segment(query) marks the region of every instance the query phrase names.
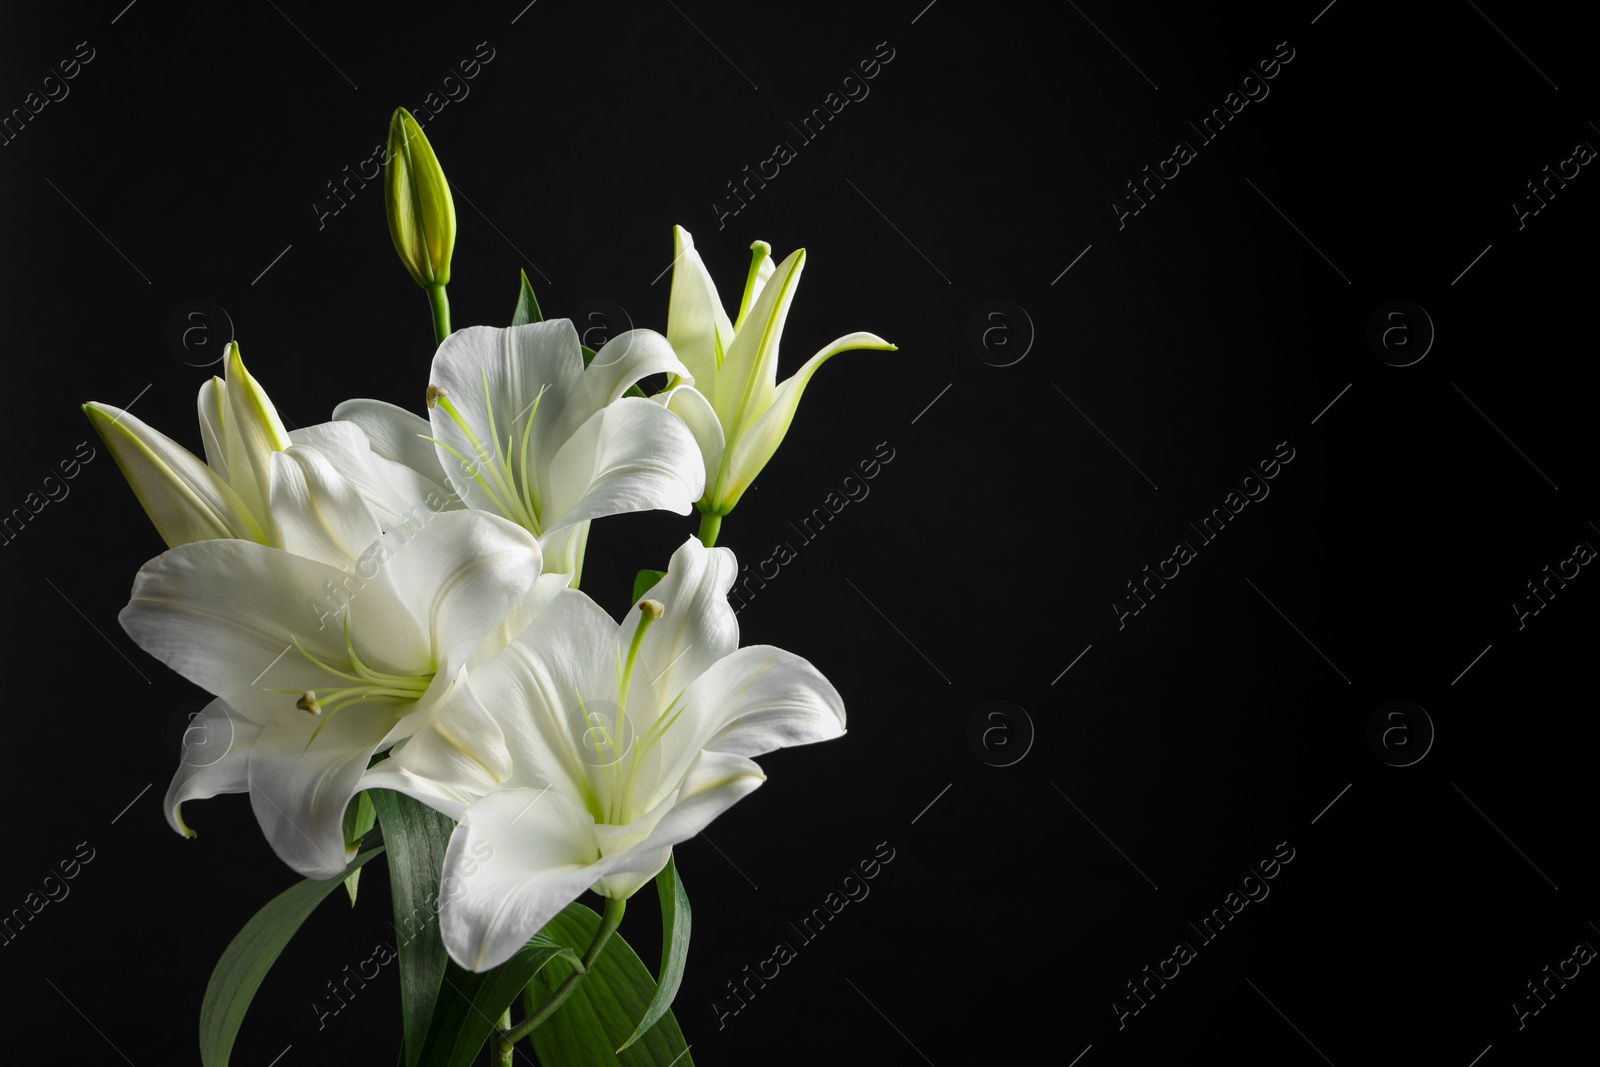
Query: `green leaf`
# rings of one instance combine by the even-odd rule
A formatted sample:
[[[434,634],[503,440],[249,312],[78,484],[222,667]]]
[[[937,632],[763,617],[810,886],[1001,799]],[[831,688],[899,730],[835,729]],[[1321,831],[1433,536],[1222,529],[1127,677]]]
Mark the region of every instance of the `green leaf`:
[[[541,1062],[569,1067],[692,1067],[693,1062],[674,1016],[668,1010],[645,1035],[620,1053],[615,1052],[635,1030],[635,1021],[645,1016],[657,987],[654,978],[621,936],[613,935],[591,970],[564,1003],[530,1035]],[[601,917],[583,904],[573,903],[547,924],[542,934],[582,953],[594,939]],[[574,969],[558,959],[539,973],[527,989],[526,1008],[534,1011]]]
[[[389,864],[398,946],[406,1067],[416,1066],[429,1030],[448,960],[439,927],[437,903],[445,853],[455,822],[408,797],[390,790],[371,790],[389,850]]]
[[[304,880],[279,894],[254,915],[223,952],[208,982],[200,1013],[199,1040],[203,1067],[227,1067],[235,1039],[255,993],[278,956],[316,906],[343,883],[345,875],[322,881]],[[348,870],[358,869],[385,849],[384,844],[358,854]]]
[[[375,825],[376,813],[368,793],[362,790],[347,808],[343,822],[343,834],[347,846],[356,846]],[[356,904],[360,870],[356,869],[345,878],[345,884],[352,907]]]
[[[567,958],[574,966],[582,966],[577,951],[537,934],[533,939],[506,962],[484,973],[467,972],[451,962],[445,972],[443,986],[420,1062],[420,1067],[470,1067],[496,1027],[502,1015],[539,971],[554,958]]]
[[[636,603],[665,576],[665,571],[645,569],[639,571],[635,579],[633,589],[633,602]]]
[[[632,1034],[617,1051],[623,1051],[640,1039],[669,1010],[681,982],[688,952],[691,922],[691,911],[684,887],[676,871],[674,856],[656,878],[663,925],[662,935],[661,970],[654,995],[645,1014]]]
[[[511,325],[516,326],[543,321],[542,313],[525,271],[521,271],[521,283],[518,300]]]

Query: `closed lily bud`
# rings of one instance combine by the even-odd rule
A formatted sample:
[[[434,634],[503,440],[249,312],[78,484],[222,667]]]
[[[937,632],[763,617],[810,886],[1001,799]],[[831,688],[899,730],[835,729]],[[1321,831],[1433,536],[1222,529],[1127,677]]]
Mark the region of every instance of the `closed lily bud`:
[[[420,287],[448,284],[456,227],[456,219],[449,184],[428,141],[414,117],[404,108],[398,108],[391,117],[386,157],[385,201],[390,232],[399,256]]]

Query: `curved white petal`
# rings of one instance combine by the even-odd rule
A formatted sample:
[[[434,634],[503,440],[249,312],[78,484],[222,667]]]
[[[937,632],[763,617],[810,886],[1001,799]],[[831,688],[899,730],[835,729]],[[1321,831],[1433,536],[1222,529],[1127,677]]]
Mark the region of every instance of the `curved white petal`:
[[[605,877],[599,879],[595,889],[603,895],[626,898],[644,886],[664,867],[672,847],[701,833],[716,817],[759,787],[766,777],[757,764],[747,758],[730,753],[707,752],[700,755],[677,790],[668,791],[650,813],[635,821],[651,827],[648,834],[620,853],[605,855],[611,865]]]
[[[382,532],[378,521],[355,486],[338,471],[324,454],[315,449],[295,444],[286,451],[271,454],[271,489],[269,506],[276,546],[292,553],[340,567],[352,566],[365,548]]]
[[[717,662],[689,686],[683,698],[684,714],[662,739],[664,779],[670,781],[675,768],[689,766],[702,750],[752,757],[782,748],[832,739],[844,735],[846,718],[842,698],[830,682],[807,659],[768,645],[747,646]]]
[[[355,423],[368,437],[372,451],[384,458],[404,465],[440,487],[446,487],[449,483],[445,469],[440,463],[436,446],[429,440],[435,435],[428,420],[408,410],[386,402],[373,399],[352,399],[339,404],[333,411],[333,420]],[[291,431],[291,440],[300,431]]]
[[[701,453],[707,491],[713,490],[719,473],[727,455],[723,429],[710,400],[695,386],[682,385],[651,399],[662,403],[683,421],[692,434]]]
[[[581,573],[591,521],[584,520],[540,537],[540,546],[545,555],[545,566],[548,571],[566,575],[568,584]]]
[[[737,435],[729,454],[727,474],[718,503],[731,508],[775,453],[788,431],[803,393],[812,376],[823,363],[839,352],[856,349],[897,350],[895,346],[871,333],[857,332],[839,338],[817,353],[777,388],[770,404],[753,422],[745,425]]]
[[[205,462],[225,482],[228,478],[226,447],[226,386],[221,378],[214,376],[200,386],[197,398],[197,409],[203,444]]]
[[[323,685],[328,676],[293,649],[296,636],[311,654],[338,660],[345,648],[341,624],[343,599],[326,589],[343,590],[344,574],[337,568],[266,546],[239,540],[214,540],[179,546],[148,562],[136,575],[130,600],[118,619],[135,642],[187,679],[227,701],[230,706],[257,722],[271,721],[285,705],[293,707],[294,698],[270,689],[305,690]]]
[[[193,716],[183,735],[180,763],[164,799],[164,807],[168,821],[175,831],[187,837],[197,836],[182,819],[181,806],[186,801],[248,791],[248,759],[263,727],[229,708],[224,701],[217,699]]]
[[[290,437],[295,444],[312,448],[326,456],[340,474],[354,486],[375,514],[383,529],[387,530],[425,513],[462,508],[440,469],[437,481],[403,463],[385,457],[374,449],[364,430],[354,422],[337,420],[292,431]],[[434,446],[426,441],[418,441],[428,449],[430,462],[437,468]]]
[[[395,717],[392,708],[382,705],[354,705],[320,718],[289,706],[263,729],[250,755],[248,774],[252,806],[264,833],[278,857],[306,878],[325,879],[339,875],[356,853],[345,845],[342,818],[370,759],[392,727]]]
[[[449,693],[426,715],[427,723],[391,750],[389,758],[368,769],[358,788],[390,788],[409,795],[458,820],[468,805],[493,791],[511,776],[512,766],[500,725],[476,697],[464,671],[454,682]]]
[[[555,789],[516,788],[503,790],[484,798],[465,812],[447,847],[441,890],[440,930],[451,959],[469,971],[482,972],[507,960],[564,907],[579,896],[607,869],[594,839],[592,818],[579,803]]]
[[[239,538],[264,542],[266,536],[245,505],[223,478],[176,442],[123,410],[93,401],[83,407],[161,537],[171,547],[217,538]]]
[[[469,682],[481,703],[492,710],[503,732],[514,770],[508,785],[553,784],[567,794],[580,797],[596,793],[597,779],[616,761],[593,739],[589,714],[599,714],[605,727],[613,729],[617,717],[616,624],[588,595],[576,590],[562,589],[528,624],[519,637],[491,660],[475,670]],[[636,738],[649,724],[633,722],[627,732]]]
[[[645,398],[624,397],[592,415],[563,445],[551,462],[545,504],[545,531],[552,532],[577,522],[609,515],[657,509],[687,514],[704,491],[704,464],[693,436],[681,419]]]
[[[383,535],[364,555],[365,565],[356,567],[356,578],[366,580],[349,600],[350,627],[359,651],[373,667],[399,672],[415,669],[418,659],[428,659],[440,674],[454,674],[529,591],[540,573],[541,557],[537,542],[526,530],[504,519],[474,510],[432,514],[420,529],[405,528]]]
[[[656,373],[666,373],[681,377],[690,374],[689,370],[679,359],[668,339],[660,333],[646,329],[633,329],[617,335],[600,348],[584,371],[584,380],[588,388],[591,408],[597,410],[621,398],[628,388],[643,378]]]
[[[776,267],[771,281],[764,286],[739,328],[721,368],[714,405],[727,434],[736,441],[745,427],[770,406],[776,384],[776,372],[780,340],[805,262],[805,249],[797,249]]]
[[[727,597],[739,570],[734,554],[726,548],[707,548],[692,534],[671,558],[665,575],[645,596],[664,605],[663,616],[651,624],[640,647],[635,673],[653,685],[664,707],[710,667],[738,649],[739,625]],[[620,648],[629,649],[640,620],[641,613],[635,609],[626,616],[617,639]]]
[[[714,283],[687,230],[678,225],[674,230],[675,259],[673,265],[666,337],[702,392],[709,396],[714,396],[718,370],[734,337],[734,330],[723,308]]]

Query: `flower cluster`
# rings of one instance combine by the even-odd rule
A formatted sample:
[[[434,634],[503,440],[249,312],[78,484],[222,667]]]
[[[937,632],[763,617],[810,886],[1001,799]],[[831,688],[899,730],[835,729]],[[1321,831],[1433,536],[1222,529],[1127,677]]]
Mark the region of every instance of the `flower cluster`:
[[[818,352],[784,383],[776,383],[778,344],[805,258],[801,249],[775,266],[759,241],[736,317],[730,319],[688,234],[680,229],[666,334],[634,329],[588,354],[568,319],[534,320],[504,329],[477,325],[446,334],[417,393],[427,414],[365,398],[343,402],[326,423],[288,432],[235,346],[197,398],[203,459],[127,412],[95,402],[84,407],[169,549],[140,569],[120,622],[138,644],[214,697],[189,740],[232,738],[220,759],[187,750],[165,798],[170,824],[189,836],[183,804],[223,793],[247,793],[263,832],[280,859],[308,878],[338,878],[356,854],[344,818],[361,791],[378,788],[399,791],[456,821],[442,877],[492,855],[439,914],[445,947],[459,966],[481,972],[506,961],[567,904],[589,889],[609,898],[628,898],[665,868],[673,848],[762,783],[761,754],[843,735],[846,713],[837,690],[808,660],[769,645],[743,646],[728,595],[738,569],[732,552],[709,542],[789,430],[802,391],[820,364],[845,348],[893,348],[872,334],[849,334]],[[688,515],[698,506],[705,540],[691,535],[619,624],[579,587],[590,524],[608,516],[657,509]],[[403,260],[425,288],[448,281],[449,238],[414,224],[395,232]],[[669,387],[647,398],[637,384],[664,374]]]

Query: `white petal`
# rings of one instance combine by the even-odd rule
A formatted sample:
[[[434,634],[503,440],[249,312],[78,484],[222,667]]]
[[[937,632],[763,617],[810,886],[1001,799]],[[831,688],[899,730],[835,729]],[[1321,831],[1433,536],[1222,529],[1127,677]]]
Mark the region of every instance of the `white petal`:
[[[773,281],[764,286],[739,329],[722,367],[714,405],[728,436],[736,442],[746,427],[770,406],[775,388],[779,343],[805,261],[805,249],[797,249],[774,270]]]
[[[545,528],[549,533],[581,520],[658,508],[686,515],[704,491],[704,466],[701,453],[686,425],[676,416],[645,398],[622,398],[593,415],[561,448],[552,461],[545,505]]]
[[[823,363],[839,352],[856,349],[895,350],[895,346],[871,333],[857,332],[839,338],[816,354],[778,387],[770,404],[753,423],[745,425],[737,436],[729,455],[729,474],[722,488],[720,503],[731,508],[775,453],[788,431],[803,393],[812,376]]]
[[[436,447],[429,439],[435,435],[428,420],[404,408],[375,399],[353,399],[339,404],[333,411],[333,420],[353,422],[367,435],[372,451],[385,458],[405,465],[439,486],[449,485],[444,467],[440,465]],[[292,440],[298,431],[291,431]]]
[[[703,750],[753,757],[781,748],[838,738],[845,732],[845,708],[836,688],[811,664],[799,656],[771,646],[759,645],[742,648],[716,663],[690,685],[683,699],[683,717],[667,732],[662,742],[663,777],[670,782],[675,768],[688,765]]]
[[[480,973],[507,960],[564,907],[585,891],[606,868],[594,839],[592,818],[580,804],[554,789],[505,789],[486,798],[466,810],[448,845],[440,892],[442,937],[451,958],[463,968]]]
[[[600,348],[584,372],[584,379],[589,389],[590,405],[597,410],[621,398],[628,388],[643,378],[656,373],[665,373],[683,377],[691,372],[680,361],[668,339],[660,333],[645,329],[634,329],[619,334]]]
[[[161,537],[171,547],[209,539],[234,538],[265,541],[265,534],[240,498],[220,476],[176,442],[130,414],[107,404],[91,403],[83,407]]]
[[[248,791],[248,757],[263,727],[247,719],[218,698],[192,717],[183,735],[180,765],[167,791],[164,806],[169,823],[175,831],[191,838],[196,834],[184,823],[180,807],[186,801]]]
[[[713,489],[726,457],[725,439],[722,426],[709,399],[695,385],[677,387],[652,399],[666,404],[669,410],[682,419],[691,432],[701,452],[706,477],[705,482],[708,491]]]
[[[472,673],[471,686],[481,703],[492,710],[504,733],[515,771],[509,785],[552,784],[574,797],[596,789],[596,779],[613,763],[585,741],[591,726],[585,715],[599,713],[608,727],[615,725],[617,686],[617,626],[586,593],[563,588],[529,623],[517,640]],[[637,737],[647,726],[630,726],[631,735]],[[647,701],[640,707],[654,707]]]
[[[224,447],[230,483],[253,514],[265,516],[271,481],[270,455],[289,447],[287,432],[264,390],[243,365],[237,344],[230,344],[226,360],[226,382],[224,392],[226,403]]]
[[[400,462],[386,458],[373,449],[369,439],[359,425],[349,421],[334,421],[291,431],[290,438],[297,445],[308,446],[323,454],[358,491],[386,531],[426,511],[457,510],[461,507],[437,463],[433,445],[426,441],[418,441],[428,449],[428,459],[437,471],[438,481]]]
[[[747,758],[729,753],[705,752],[695,761],[678,790],[667,790],[655,809],[637,821],[653,827],[647,836],[619,854],[606,854],[611,868],[595,887],[606,896],[627,898],[652,879],[666,863],[671,847],[699,834],[724,811],[759,787],[766,777],[757,764]]]
[[[540,572],[540,552],[532,534],[510,522],[476,510],[436,513],[420,529],[406,528],[386,534],[362,555],[367,565],[356,567],[356,579],[367,579],[350,599],[350,629],[360,653],[373,668],[400,673],[414,671],[419,658],[430,661],[441,675],[453,675],[531,589]]]
[[[714,664],[738,648],[738,622],[727,597],[739,570],[734,554],[726,548],[707,548],[693,535],[672,556],[665,575],[645,596],[664,605],[664,615],[652,623],[641,646],[635,673],[654,687],[663,706],[684,692],[689,685]],[[618,636],[619,647],[629,649],[642,614],[634,609],[625,618]]]
[[[392,749],[390,756],[367,771],[359,788],[390,788],[407,794],[457,819],[470,804],[493,791],[511,776],[512,766],[501,727],[473,693],[465,671],[453,683],[449,691],[426,716],[428,723]]]
[[[343,568],[353,565],[363,550],[382,532],[378,521],[354,485],[336,470],[331,462],[319,451],[296,445],[284,452],[271,453],[272,478],[270,508],[276,545],[292,553]]]
[[[214,540],[179,546],[149,562],[137,573],[130,600],[118,619],[139,646],[191,681],[227,701],[235,709],[258,722],[272,721],[285,706],[292,708],[295,698],[270,689],[303,690],[323,686],[328,676],[293,648],[296,636],[310,653],[328,661],[346,661],[341,623],[345,575],[334,567],[255,543],[236,540]]]
[[[680,226],[674,228],[675,255],[669,301],[667,339],[694,379],[699,389],[709,397],[715,394],[718,370],[734,337],[734,330],[723,308],[714,283],[688,232]]]
[[[370,759],[394,724],[393,709],[378,705],[354,705],[320,717],[289,707],[264,728],[253,749],[249,763],[249,784],[253,809],[264,833],[278,857],[306,878],[325,879],[339,875],[356,853],[344,843],[342,818]],[[320,725],[321,730],[312,742],[312,734]]]
[[[540,546],[545,558],[545,566],[548,571],[566,575],[568,584],[581,574],[591,523],[590,519],[561,528],[540,538]]]
[[[197,399],[197,408],[203,444],[205,462],[226,482],[228,473],[225,442],[226,438],[226,386],[221,378],[214,376],[200,387]]]

